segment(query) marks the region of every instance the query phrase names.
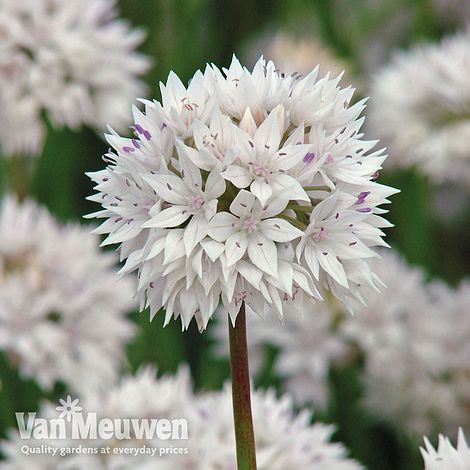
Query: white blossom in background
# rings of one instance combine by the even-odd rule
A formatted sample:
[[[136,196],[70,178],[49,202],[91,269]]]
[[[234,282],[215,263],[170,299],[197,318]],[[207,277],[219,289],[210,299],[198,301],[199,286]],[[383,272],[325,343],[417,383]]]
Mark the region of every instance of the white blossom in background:
[[[34,378],[42,387],[49,388],[57,381],[62,381],[76,391],[91,388],[107,386],[116,379],[124,356],[124,346],[134,333],[134,325],[125,316],[133,308],[131,279],[122,278],[119,282],[114,272],[116,255],[99,251],[98,239],[88,233],[88,228],[72,225],[61,225],[45,210],[29,200],[20,204],[12,197],[6,196],[0,207],[0,348],[24,376]]]
[[[347,452],[342,444],[329,442],[334,431],[334,427],[318,423],[311,425],[311,413],[305,409],[296,415],[292,398],[287,395],[277,398],[273,390],[267,391],[255,391],[252,395],[252,408],[257,458],[257,469],[262,470],[289,470],[293,468],[305,469],[312,468],[323,470],[356,470],[363,468],[358,463],[347,458]],[[223,468],[236,470],[235,439],[232,423],[233,417],[230,409],[231,395],[230,389],[227,384],[221,392],[214,392],[201,396],[194,408],[200,419],[195,420],[196,438],[192,440],[192,451],[189,455],[187,466],[182,468],[202,470]]]
[[[145,112],[134,109],[134,135],[126,139],[113,131],[107,137],[112,149],[105,157],[109,167],[91,175],[98,193],[90,198],[103,206],[103,210],[91,215],[106,219],[97,232],[109,234],[104,244],[120,244],[121,258],[126,261],[122,272],[138,270],[141,307],[150,306],[152,317],[163,306],[166,311],[165,324],[173,317],[181,317],[182,326],[186,329],[194,316],[202,331],[221,301],[234,322],[243,301],[249,311],[264,316],[272,313],[281,318],[288,312],[299,310],[307,298],[319,299],[327,289],[347,304],[364,301],[368,294],[378,288],[379,282],[369,268],[369,260],[376,255],[371,247],[384,244],[382,228],[390,225],[381,216],[385,211],[379,207],[396,191],[374,182],[385,158],[382,150],[372,150],[377,142],[363,140],[361,131],[364,100],[349,107],[354,90],[338,88],[339,78],[319,77],[317,69],[307,75],[283,75],[274,64],[260,59],[252,71],[246,70],[234,56],[229,68],[221,71],[213,65],[196,73],[187,89],[173,72],[165,84],[161,84],[162,102],[145,102]]]
[[[263,320],[255,316],[250,316],[247,322],[249,355],[250,359],[250,371],[256,375],[265,365],[267,346],[275,347],[277,351],[274,363],[274,370],[282,379],[283,389],[294,398],[296,404],[312,403],[319,408],[325,407],[328,401],[328,379],[330,368],[333,363],[342,359],[348,352],[348,347],[342,337],[335,329],[334,324],[341,312],[335,310],[328,301],[318,305],[309,300],[304,303],[302,311],[293,312],[281,323],[276,317]],[[228,329],[226,321],[219,321],[214,329],[214,336],[217,341],[216,346],[218,354],[228,356]]]
[[[136,97],[144,92],[144,86],[139,77],[148,69],[149,59],[135,51],[145,36],[141,30],[131,29],[127,23],[118,18],[114,0],[0,0],[0,145],[6,157],[16,153],[36,154],[40,151],[45,135],[45,124],[42,118],[43,111],[55,127],[65,125],[75,129],[83,124],[103,130],[108,123],[125,130],[130,118],[129,107]]]
[[[288,74],[294,73],[307,74],[318,65],[321,73],[325,72],[330,72],[332,76],[338,76],[342,74],[341,85],[347,85],[352,82],[356,88],[358,88],[357,81],[352,73],[350,64],[339,57],[319,39],[313,35],[309,36],[303,35],[298,37],[286,31],[280,30],[274,33],[262,35],[259,40],[254,42],[250,49],[248,56],[255,61],[259,56],[262,50],[267,58],[272,60],[281,71]]]
[[[152,457],[148,455],[130,456],[112,452],[108,455],[68,455],[61,458],[58,453],[55,457],[41,455],[25,456],[20,448],[28,442],[20,439],[18,433],[11,433],[10,440],[1,442],[1,449],[6,458],[2,468],[13,470],[30,468],[32,459],[37,470],[55,468],[73,468],[78,470],[119,468],[132,469],[197,470],[236,469],[235,441],[230,404],[231,400],[230,388],[226,386],[223,391],[214,392],[198,395],[192,393],[188,370],[182,367],[175,376],[164,376],[157,379],[155,369],[147,368],[139,371],[135,377],[126,377],[117,385],[102,393],[85,393],[80,402],[84,412],[97,412],[98,418],[146,418],[187,419],[189,440],[128,439],[108,441],[103,440],[59,441],[48,440],[47,444],[56,447],[75,447],[79,445],[99,448],[109,445],[113,447],[154,448],[169,447],[188,448],[188,453],[181,455],[175,454]],[[347,458],[347,451],[342,444],[329,442],[335,428],[321,424],[310,424],[311,414],[305,410],[296,415],[291,398],[287,396],[278,399],[272,391],[254,393],[252,397],[258,464],[259,470],[289,470],[293,468],[317,468],[321,470],[358,470],[362,467],[354,461]],[[58,416],[53,405],[43,407],[41,414],[49,417]]]
[[[436,450],[425,436],[424,440],[425,442],[425,447],[420,449],[425,465],[425,470],[467,470],[470,466],[470,449],[467,444],[463,431],[460,428],[458,436],[458,440],[456,448],[453,446],[448,437],[440,435],[437,449]]]
[[[393,422],[410,433],[420,435],[433,433],[438,429],[455,430],[459,424],[470,423],[468,408],[470,401],[470,388],[468,336],[470,332],[470,322],[468,318],[468,310],[470,290],[468,283],[464,283],[457,291],[439,283],[426,284],[423,273],[416,268],[408,267],[395,253],[384,254],[383,260],[376,263],[375,270],[387,287],[353,317],[345,317],[341,327],[343,334],[351,339],[358,345],[364,356],[365,404],[375,413]]]
[[[466,188],[470,187],[470,152],[467,143],[470,138],[470,85],[465,78],[470,71],[470,32],[468,31],[444,39],[440,44],[426,44],[396,55],[393,61],[376,76],[371,91],[371,105],[369,109],[369,129],[371,133],[383,139],[387,145],[391,156],[387,161],[391,166],[400,167],[415,165],[438,182],[449,180],[461,182]]]

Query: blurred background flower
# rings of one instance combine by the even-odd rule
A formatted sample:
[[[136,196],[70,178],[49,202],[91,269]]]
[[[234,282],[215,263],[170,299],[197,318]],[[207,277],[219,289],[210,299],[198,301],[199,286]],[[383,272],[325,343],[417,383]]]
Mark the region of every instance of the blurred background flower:
[[[59,224],[45,209],[28,200],[19,205],[12,196],[7,196],[3,202],[0,211],[0,347],[12,365],[17,367],[22,375],[33,378],[45,389],[51,389],[56,382],[62,382],[75,392],[97,387],[106,388],[117,379],[124,356],[124,346],[135,333],[134,324],[125,316],[133,308],[131,279],[123,278],[119,282],[113,271],[117,258],[113,254],[99,252],[98,237],[89,234],[87,228],[69,224]]]
[[[54,126],[65,125],[74,128],[86,124],[102,132],[108,124],[122,129],[129,121],[129,107],[137,96],[141,96],[145,88],[139,77],[149,68],[148,58],[136,52],[135,48],[142,42],[144,35],[142,30],[131,30],[127,24],[118,18],[114,0],[74,0],[67,2],[60,0],[28,0],[20,2],[13,0],[2,0],[0,7],[0,103],[2,124],[0,132],[0,143],[6,156],[18,153],[36,154],[41,150],[45,132],[44,113]]]

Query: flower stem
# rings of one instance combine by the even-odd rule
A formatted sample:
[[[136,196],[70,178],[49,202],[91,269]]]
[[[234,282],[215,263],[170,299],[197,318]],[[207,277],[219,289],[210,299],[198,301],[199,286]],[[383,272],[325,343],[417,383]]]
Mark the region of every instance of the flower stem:
[[[14,156],[7,157],[4,162],[5,170],[5,180],[6,189],[13,194],[15,194],[19,201],[24,200],[30,192],[30,187],[35,163],[33,158],[25,155],[12,155]]]
[[[246,332],[246,324],[245,305],[243,302],[235,323],[235,328],[229,319],[229,330],[230,356],[232,379],[232,399],[236,442],[237,464],[238,470],[256,470],[255,441],[253,427],[251,407],[250,386]]]

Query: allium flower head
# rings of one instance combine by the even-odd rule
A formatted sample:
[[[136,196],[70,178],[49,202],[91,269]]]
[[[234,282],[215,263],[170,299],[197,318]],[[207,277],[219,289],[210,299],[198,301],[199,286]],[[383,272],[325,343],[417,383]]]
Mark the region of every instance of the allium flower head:
[[[408,433],[420,435],[436,433],[436,429],[444,429],[450,433],[460,425],[470,423],[469,407],[470,401],[469,348],[470,322],[468,314],[470,295],[470,282],[463,282],[458,289],[452,289],[440,282],[425,283],[423,274],[419,269],[408,267],[395,253],[388,253],[374,268],[387,287],[380,293],[371,298],[368,306],[358,310],[355,317],[345,317],[341,327],[343,333],[357,343],[364,355],[365,402],[375,413],[403,427]]]
[[[459,430],[457,447],[455,449],[447,437],[440,435],[437,450],[430,443],[427,438],[424,438],[425,444],[425,448],[420,448],[425,464],[425,470],[467,470],[470,466],[470,449],[467,444],[462,429]]]
[[[28,201],[20,205],[11,197],[7,197],[0,207],[0,347],[24,375],[35,379],[44,387],[50,387],[57,381],[62,381],[75,390],[106,385],[115,380],[123,355],[124,344],[130,339],[134,331],[133,325],[125,316],[133,305],[131,283],[128,279],[117,280],[114,271],[115,255],[98,251],[98,241],[83,227],[58,224],[47,211]]]
[[[470,183],[470,153],[468,143],[470,136],[470,88],[465,78],[470,71],[470,31],[443,40],[440,44],[419,46],[412,50],[397,55],[392,63],[384,68],[377,76],[371,91],[370,124],[370,132],[385,140],[389,148],[391,156],[387,163],[396,166],[409,166],[415,164],[437,181],[450,180],[459,181],[468,187]]]
[[[129,118],[128,108],[136,96],[143,92],[143,85],[139,78],[148,68],[148,59],[137,53],[135,49],[143,39],[143,31],[130,29],[126,23],[118,19],[114,0],[25,0],[20,2],[13,0],[0,0],[0,143],[6,156],[16,152],[37,153],[43,141],[45,129],[40,115],[44,111],[55,126],[66,125],[73,128],[86,124],[102,130],[107,123],[124,128]]]
[[[185,329],[194,316],[200,329],[204,329],[221,301],[234,322],[243,301],[249,310],[262,315],[273,313],[280,317],[288,310],[301,308],[304,297],[320,299],[322,290],[329,289],[342,301],[363,301],[363,292],[377,288],[378,281],[370,270],[368,260],[375,255],[371,247],[384,244],[380,228],[390,225],[380,216],[385,211],[379,208],[395,190],[374,182],[385,156],[381,150],[370,152],[376,143],[362,140],[360,115],[365,102],[349,106],[354,90],[338,88],[339,78],[319,77],[317,69],[304,77],[299,74],[286,75],[278,71],[273,63],[260,59],[251,72],[234,57],[229,68],[222,71],[213,65],[195,74],[187,89],[173,72],[162,87],[162,102],[145,102],[145,112],[134,109],[134,136],[125,139],[113,131],[107,138],[113,149],[105,157],[109,167],[91,175],[99,193],[90,198],[105,208],[93,215],[106,219],[97,233],[110,233],[104,244],[119,243],[122,258],[127,260],[122,272],[138,270],[141,306],[150,306],[152,316],[163,306],[166,311],[166,321],[179,316]]]

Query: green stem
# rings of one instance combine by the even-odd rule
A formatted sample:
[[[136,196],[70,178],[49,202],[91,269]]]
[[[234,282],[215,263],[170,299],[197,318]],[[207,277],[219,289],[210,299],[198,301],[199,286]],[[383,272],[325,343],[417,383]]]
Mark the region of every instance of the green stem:
[[[288,216],[284,214],[280,214],[276,217],[281,218],[289,222],[293,225],[301,230],[305,230],[307,226],[298,220],[292,217]]]
[[[251,407],[250,386],[246,332],[246,323],[245,306],[243,302],[236,320],[235,328],[229,319],[229,330],[230,356],[232,380],[232,400],[236,442],[237,464],[238,470],[256,470],[256,464],[255,441],[253,427]]]
[[[30,192],[31,181],[32,179],[35,161],[34,162],[34,157],[23,155],[13,155],[6,158],[4,162],[5,168],[5,177],[6,179],[5,184],[8,191],[16,195],[19,201],[24,200]]]
[[[330,191],[330,188],[326,186],[307,186],[302,188],[306,191]]]
[[[311,213],[313,209],[313,207],[311,206],[305,206],[297,205],[289,206],[288,204],[287,209],[291,209],[297,212]]]

